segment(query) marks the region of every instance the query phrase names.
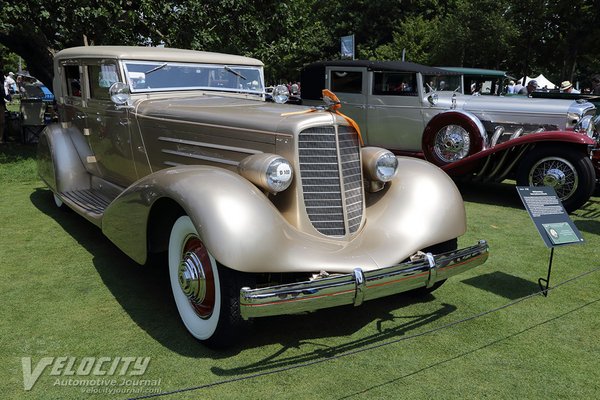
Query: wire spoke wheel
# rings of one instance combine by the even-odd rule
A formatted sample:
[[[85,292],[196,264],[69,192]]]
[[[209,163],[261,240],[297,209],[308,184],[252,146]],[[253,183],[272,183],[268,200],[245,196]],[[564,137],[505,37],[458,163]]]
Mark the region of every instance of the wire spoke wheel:
[[[563,158],[555,157],[548,157],[540,160],[534,164],[529,173],[529,186],[548,186],[553,188],[556,192],[558,197],[563,201],[567,199],[575,193],[578,187],[579,181],[578,175],[576,169],[570,162]]]
[[[449,163],[460,160],[468,155],[471,147],[469,134],[467,130],[458,125],[447,125],[438,131],[435,137],[434,148],[435,155],[442,161],[446,163]]]
[[[517,184],[521,186],[545,186],[552,187],[561,201],[566,211],[571,212],[583,206],[590,198],[595,188],[596,177],[594,167],[588,154],[581,148],[570,146],[552,144],[550,145],[538,145],[523,157],[518,167],[516,176]]]

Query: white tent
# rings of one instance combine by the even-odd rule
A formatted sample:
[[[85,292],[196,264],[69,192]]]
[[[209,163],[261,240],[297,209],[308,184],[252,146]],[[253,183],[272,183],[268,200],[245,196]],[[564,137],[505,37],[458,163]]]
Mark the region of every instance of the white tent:
[[[536,80],[539,89],[547,88],[548,89],[555,89],[556,85],[550,81],[542,74],[538,75],[540,76],[534,77],[527,77],[525,78],[525,82],[527,83],[531,80]]]

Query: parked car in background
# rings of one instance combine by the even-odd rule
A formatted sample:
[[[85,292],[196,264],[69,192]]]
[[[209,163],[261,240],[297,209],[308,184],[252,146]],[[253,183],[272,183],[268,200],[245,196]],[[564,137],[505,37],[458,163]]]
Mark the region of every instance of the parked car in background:
[[[568,211],[575,210],[587,202],[594,190],[596,182],[596,171],[600,172],[598,122],[593,120],[595,108],[590,102],[534,99],[523,97],[474,96],[463,94],[463,74],[407,62],[383,61],[340,60],[320,62],[307,65],[302,72],[303,104],[319,104],[321,88],[332,90],[339,98],[344,112],[356,121],[362,130],[365,143],[390,149],[396,154],[420,157],[438,165],[450,175],[482,181],[502,181],[507,178],[515,179],[518,185],[553,186]]]
[[[310,311],[348,304],[359,305],[365,301],[415,289],[431,292],[449,277],[484,263],[489,252],[485,241],[457,250],[457,238],[466,232],[466,219],[463,201],[451,178],[427,162],[411,158],[399,158],[379,147],[361,147],[359,132],[331,107],[314,112],[308,108],[265,101],[263,64],[255,59],[232,55],[163,48],[92,46],[62,50],[54,58],[54,83],[61,121],[44,129],[38,145],[38,173],[54,194],[56,206],[67,206],[94,224],[121,250],[141,265],[157,254],[167,254],[171,289],[182,321],[191,334],[211,347],[226,346],[243,333],[242,328],[253,318]]]
[[[531,97],[535,98],[546,99],[557,99],[575,101],[580,100],[584,101],[589,102],[595,105],[596,109],[596,115],[600,114],[600,95],[594,94],[581,94],[560,92],[559,90],[551,90],[547,91],[536,91],[532,92]]]
[[[507,84],[507,82],[511,77],[508,76],[505,71],[486,69],[459,67],[439,67],[442,69],[462,74],[463,78],[463,93],[467,94],[486,95],[499,95],[504,94],[504,89]]]

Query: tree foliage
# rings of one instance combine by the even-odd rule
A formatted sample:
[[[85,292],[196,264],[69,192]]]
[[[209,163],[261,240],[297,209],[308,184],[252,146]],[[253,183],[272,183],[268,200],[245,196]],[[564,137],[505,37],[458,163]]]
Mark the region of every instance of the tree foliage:
[[[411,0],[401,1],[379,0],[333,0],[326,2],[311,0],[266,0],[259,2],[247,0],[166,0],[159,2],[152,0],[22,0],[15,2],[0,0],[5,17],[0,22],[0,44],[24,59],[31,73],[50,86],[52,78],[52,55],[60,49],[86,44],[158,45],[238,54],[260,58],[266,65],[266,77],[269,82],[297,79],[299,70],[304,64],[318,60],[338,58],[340,49],[339,37],[355,34],[357,59],[400,59],[404,49],[407,60],[432,65],[464,66],[507,70],[514,75],[543,73],[556,83],[566,79],[584,81],[590,74],[600,71],[600,54],[597,50],[600,34],[600,0]]]

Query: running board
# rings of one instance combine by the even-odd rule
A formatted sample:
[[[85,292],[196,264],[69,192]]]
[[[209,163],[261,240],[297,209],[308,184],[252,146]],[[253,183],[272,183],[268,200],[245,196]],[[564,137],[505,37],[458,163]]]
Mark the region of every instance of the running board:
[[[105,191],[101,191],[97,189],[88,189],[86,190],[79,190],[59,193],[59,197],[71,208],[76,212],[80,214],[95,224],[101,227],[101,220],[105,210],[114,199],[114,197],[111,198]]]

